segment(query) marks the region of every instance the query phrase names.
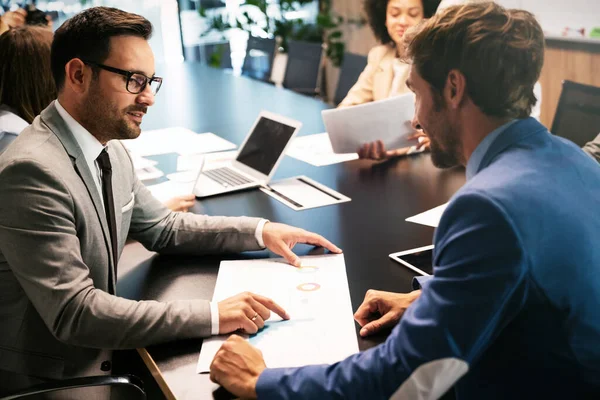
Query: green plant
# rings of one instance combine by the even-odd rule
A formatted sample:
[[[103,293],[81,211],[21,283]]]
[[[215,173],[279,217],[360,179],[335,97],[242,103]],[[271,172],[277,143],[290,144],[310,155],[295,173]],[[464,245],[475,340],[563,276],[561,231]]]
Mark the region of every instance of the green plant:
[[[289,12],[297,11],[303,6],[314,2],[314,0],[279,0],[278,4],[280,12],[277,17],[269,16],[267,12],[268,5],[267,0],[246,0],[245,5],[255,6],[260,14],[260,18],[253,18],[248,11],[240,13],[233,18],[234,24],[230,23],[230,16],[222,14],[216,15],[209,20],[209,27],[202,35],[215,30],[222,32],[232,28],[239,28],[251,34],[252,29],[259,26],[266,34],[280,39],[280,46],[286,53],[288,45],[288,40],[299,40],[326,44],[326,55],[331,61],[334,66],[339,66],[343,60],[345,48],[341,27],[342,23],[362,25],[366,22],[362,18],[350,19],[345,19],[332,11],[331,0],[321,0],[318,14],[315,23],[307,23],[299,19],[286,19],[285,15]],[[199,9],[200,16],[206,17],[205,9]]]

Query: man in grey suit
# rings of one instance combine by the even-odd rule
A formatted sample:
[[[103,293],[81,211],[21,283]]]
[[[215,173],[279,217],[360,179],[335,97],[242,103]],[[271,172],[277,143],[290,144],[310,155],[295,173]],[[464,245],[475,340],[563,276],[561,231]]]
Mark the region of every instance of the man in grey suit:
[[[600,132],[593,141],[588,142],[583,148],[584,151],[591,156],[597,161],[600,163]]]
[[[160,86],[162,80],[154,75],[154,57],[147,41],[152,31],[151,23],[140,16],[109,8],[100,7],[86,10],[63,24],[56,32],[52,49],[52,69],[60,95],[13,143],[11,150],[0,156],[0,344],[0,393],[49,380],[110,373],[111,350],[141,347],[161,342],[243,330],[254,334],[273,311],[287,319],[287,313],[271,300],[251,293],[244,293],[216,304],[201,300],[161,302],[127,300],[116,296],[116,265],[128,235],[148,248],[161,253],[184,253],[199,254],[269,249],[296,265],[300,262],[291,250],[295,243],[302,242],[322,246],[337,253],[341,251],[319,235],[261,219],[215,217],[171,212],[152,196],[136,176],[128,153],[117,139],[131,139],[139,136],[142,119]]]

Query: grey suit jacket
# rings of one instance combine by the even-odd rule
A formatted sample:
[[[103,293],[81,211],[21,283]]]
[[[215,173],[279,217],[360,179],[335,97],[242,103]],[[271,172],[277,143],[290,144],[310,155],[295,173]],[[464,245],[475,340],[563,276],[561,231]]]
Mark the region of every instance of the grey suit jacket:
[[[592,141],[586,144],[583,148],[583,150],[595,159],[600,163],[600,134],[598,134],[598,136]]]
[[[114,270],[108,227],[101,199],[83,155],[72,134],[52,103],[13,143],[10,151],[0,155],[0,322],[0,370],[42,378],[57,379],[110,373],[100,370],[101,363],[111,358],[110,349],[134,348],[178,339],[210,335],[210,304],[203,300],[169,302],[133,301],[117,297],[115,293],[116,282],[109,282],[109,269]],[[128,235],[151,250],[163,253],[196,253],[236,252],[260,249],[254,235],[259,219],[215,217],[171,212],[155,199],[137,178],[128,154],[120,142],[110,141],[108,151],[113,168],[113,187],[120,254]]]

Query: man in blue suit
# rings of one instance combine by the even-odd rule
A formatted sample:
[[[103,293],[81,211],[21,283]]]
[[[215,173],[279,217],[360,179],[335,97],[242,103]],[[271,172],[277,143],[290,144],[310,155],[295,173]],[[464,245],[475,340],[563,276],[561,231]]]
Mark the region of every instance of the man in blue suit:
[[[600,169],[596,163],[573,144],[550,134],[544,126],[528,116],[536,100],[532,90],[543,65],[544,39],[542,29],[530,13],[519,10],[507,10],[493,3],[450,7],[407,34],[407,46],[404,56],[412,65],[407,84],[416,95],[414,127],[422,128],[431,140],[431,158],[438,167],[466,166],[467,182],[451,200],[435,233],[434,276],[421,283],[421,290],[407,295],[370,291],[355,315],[363,336],[396,325],[385,343],[335,364],[283,369],[267,369],[259,351],[237,336],[233,336],[220,348],[211,367],[211,378],[240,397],[266,399],[437,399],[453,386],[457,399],[501,399],[600,398]],[[377,321],[369,322],[375,311],[382,315]]]

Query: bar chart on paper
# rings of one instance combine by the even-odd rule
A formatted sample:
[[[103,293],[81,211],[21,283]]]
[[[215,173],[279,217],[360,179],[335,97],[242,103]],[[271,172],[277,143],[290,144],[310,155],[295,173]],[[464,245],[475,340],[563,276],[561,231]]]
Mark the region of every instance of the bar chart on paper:
[[[255,335],[247,336],[250,343],[262,351],[267,366],[271,368],[304,366],[310,364],[329,364],[339,361],[359,351],[357,341],[343,255],[334,255],[312,256],[301,257],[302,266],[298,268],[290,265],[281,259],[246,260],[240,261],[222,261],[219,271],[213,301],[219,301],[244,291],[250,291],[270,298],[282,306],[291,316],[286,322],[274,314],[265,323],[265,327]],[[214,356],[228,336],[219,336],[204,340],[197,365],[197,373],[207,372]]]

